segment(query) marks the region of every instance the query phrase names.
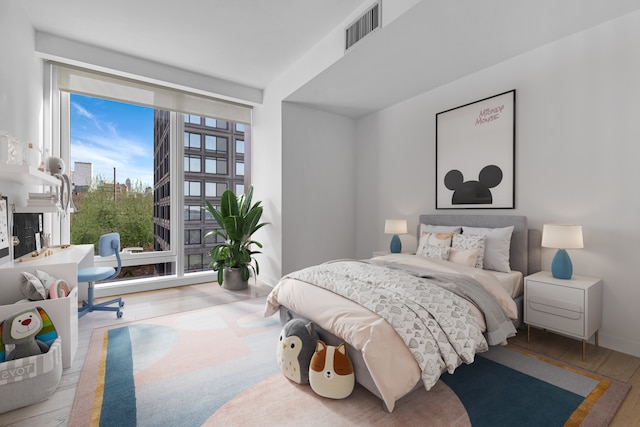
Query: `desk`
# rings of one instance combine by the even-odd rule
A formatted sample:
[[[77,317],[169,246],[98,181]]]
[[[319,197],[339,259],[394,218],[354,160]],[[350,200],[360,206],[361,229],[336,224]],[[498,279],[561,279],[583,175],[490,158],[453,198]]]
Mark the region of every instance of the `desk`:
[[[52,255],[27,261],[14,260],[0,265],[0,321],[21,310],[40,306],[48,313],[62,340],[62,359],[64,368],[69,368],[73,362],[78,344],[78,289],[77,274],[78,268],[89,267],[93,265],[94,245],[74,245],[64,249],[58,248],[54,249]],[[53,299],[25,302],[18,305],[13,304],[24,298],[19,288],[22,272],[28,272],[35,274],[36,269],[46,272],[54,277],[65,280],[71,288],[71,293],[67,298]]]

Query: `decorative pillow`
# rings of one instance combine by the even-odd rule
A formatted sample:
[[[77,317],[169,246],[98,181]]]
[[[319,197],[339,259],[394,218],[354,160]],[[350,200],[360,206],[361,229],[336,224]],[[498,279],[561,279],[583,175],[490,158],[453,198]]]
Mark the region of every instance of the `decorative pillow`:
[[[47,294],[45,288],[41,282],[37,277],[30,273],[26,272],[22,272],[22,279],[20,285],[20,290],[24,297],[32,301],[43,300],[47,298]]]
[[[511,272],[509,260],[510,256],[510,248],[511,238],[514,228],[513,226],[501,228],[483,228],[463,226],[463,234],[473,234],[486,236],[485,241],[485,250],[483,263],[484,269],[506,272]]]
[[[462,226],[445,226],[437,225],[420,224],[420,233],[421,237],[424,233],[449,233],[460,234],[462,231]]]
[[[49,290],[52,283],[57,279],[52,276],[46,272],[36,269],[35,271],[36,275],[44,287],[46,292],[47,294]]]
[[[483,262],[485,247],[485,238],[483,235],[461,234],[454,234],[452,242],[452,249],[473,250],[477,248],[478,252],[476,260],[475,267],[482,269],[483,267]]]
[[[448,247],[451,246],[452,237],[453,233],[430,233],[426,232],[422,233],[416,254],[417,255],[425,257],[429,255],[426,254],[426,249],[430,246]]]
[[[49,288],[49,298],[53,299],[60,298],[64,298],[68,296],[70,292],[70,288],[66,281],[62,279],[55,279]]]
[[[425,252],[425,256],[429,258],[437,259],[446,261],[449,260],[450,255],[451,247],[447,246],[441,246],[427,245]]]
[[[461,249],[451,248],[448,260],[455,263],[471,267],[475,267],[476,265],[479,249]]]

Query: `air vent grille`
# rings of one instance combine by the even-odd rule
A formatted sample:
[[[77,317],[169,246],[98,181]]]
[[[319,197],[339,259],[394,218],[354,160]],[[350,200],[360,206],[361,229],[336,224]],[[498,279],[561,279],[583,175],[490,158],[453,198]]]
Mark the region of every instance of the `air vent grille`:
[[[346,37],[345,51],[349,49],[360,40],[380,26],[380,2],[377,2],[359,18],[348,27],[345,29]]]

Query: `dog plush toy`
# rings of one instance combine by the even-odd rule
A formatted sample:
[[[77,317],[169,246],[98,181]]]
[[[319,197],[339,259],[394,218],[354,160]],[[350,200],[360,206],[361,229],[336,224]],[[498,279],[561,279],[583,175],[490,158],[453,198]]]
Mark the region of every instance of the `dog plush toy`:
[[[355,376],[353,366],[347,352],[346,344],[342,343],[337,347],[324,344],[323,340],[318,340],[316,344],[316,349],[310,363],[309,378],[310,385],[313,391],[320,396],[335,399],[342,399],[348,397],[353,391],[355,384]]]
[[[5,345],[5,360],[8,361],[45,353],[49,350],[49,346],[36,338],[45,325],[37,307],[17,313],[11,316],[2,323],[2,340]],[[13,345],[13,349],[9,350],[11,345]]]
[[[289,379],[299,384],[309,384],[309,365],[313,354],[315,350],[315,342],[319,339],[312,322],[305,321],[301,319],[290,319],[284,326],[280,334],[277,346],[277,358],[278,364],[285,376]]]

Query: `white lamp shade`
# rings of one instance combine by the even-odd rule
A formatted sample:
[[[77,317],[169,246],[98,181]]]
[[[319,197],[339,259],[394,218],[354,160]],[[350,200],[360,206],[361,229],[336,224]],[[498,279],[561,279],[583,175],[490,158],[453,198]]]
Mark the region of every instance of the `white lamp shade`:
[[[564,249],[579,249],[584,247],[583,241],[582,228],[580,225],[547,224],[546,224],[544,224],[543,227],[541,246],[549,248]]]
[[[403,220],[387,219],[385,221],[385,225],[384,234],[407,234],[407,221]]]

